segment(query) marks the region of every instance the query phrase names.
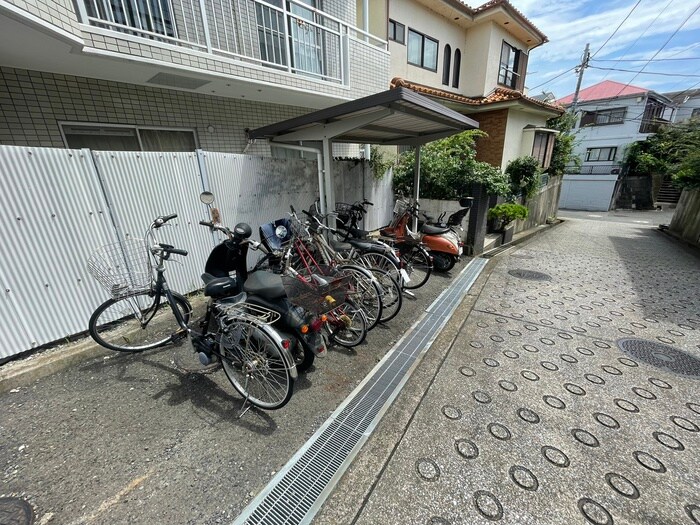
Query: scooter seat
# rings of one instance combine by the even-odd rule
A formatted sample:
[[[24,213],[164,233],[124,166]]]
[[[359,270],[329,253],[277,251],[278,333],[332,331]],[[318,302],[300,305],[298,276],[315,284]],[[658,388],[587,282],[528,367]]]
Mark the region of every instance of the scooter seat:
[[[337,241],[338,240],[331,239],[330,243],[333,249],[337,251],[344,251],[349,250],[353,247],[350,243]]]
[[[264,271],[258,271],[250,273],[243,287],[244,291],[251,295],[258,295],[266,299],[271,300],[287,296],[280,275]]]
[[[424,224],[420,231],[425,234],[432,235],[437,235],[449,232],[451,230],[447,227],[441,227]]]
[[[205,283],[204,294],[205,296],[218,298],[219,297],[229,296],[236,291],[237,280],[233,277],[225,277],[215,278],[209,274],[203,274],[202,278]]]

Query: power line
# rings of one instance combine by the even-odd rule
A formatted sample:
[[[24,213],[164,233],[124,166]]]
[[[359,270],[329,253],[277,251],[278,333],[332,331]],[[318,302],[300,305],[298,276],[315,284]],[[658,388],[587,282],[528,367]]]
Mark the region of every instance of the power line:
[[[638,75],[642,73],[649,64],[666,46],[688,21],[700,8],[700,3],[695,8],[683,21],[664,43],[661,47],[645,64],[642,68],[640,72],[635,75],[618,93],[618,95],[637,78]]]
[[[533,90],[543,86],[551,82],[576,69],[579,66],[575,66],[571,68],[540,84],[532,88],[528,89]]]
[[[594,59],[595,62],[643,62],[649,59]],[[651,60],[654,62],[669,61],[700,60],[700,57],[690,57],[686,58],[663,58]]]
[[[641,2],[641,0],[638,0],[636,4],[635,4],[627,15],[617,27],[614,31],[595,53],[590,57],[592,58],[596,56],[614,36],[621,27],[627,20],[635,10]]]
[[[700,78],[700,75],[690,74],[682,74],[659,72],[650,72],[633,70],[616,68],[611,68],[592,66],[588,66],[594,69],[612,71],[628,72],[633,73],[649,75],[669,76],[674,77]]]

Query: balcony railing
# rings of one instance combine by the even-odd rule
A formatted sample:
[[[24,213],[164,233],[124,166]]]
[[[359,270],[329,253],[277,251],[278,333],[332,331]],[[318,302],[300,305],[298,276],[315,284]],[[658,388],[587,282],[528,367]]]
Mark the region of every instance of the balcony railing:
[[[622,167],[618,164],[591,164],[587,165],[576,166],[574,165],[565,167],[565,173],[568,174],[595,175],[620,175]]]
[[[347,37],[353,36],[372,45],[387,48],[385,42],[315,8],[300,0],[83,0],[85,9],[82,13],[85,22],[91,25],[205,52],[255,63],[276,69],[336,83],[347,83],[346,67],[348,59]]]

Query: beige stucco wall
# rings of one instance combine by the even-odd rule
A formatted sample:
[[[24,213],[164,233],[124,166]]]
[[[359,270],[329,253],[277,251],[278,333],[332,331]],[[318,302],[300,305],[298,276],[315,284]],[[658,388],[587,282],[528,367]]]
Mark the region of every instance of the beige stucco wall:
[[[534,133],[522,133],[526,125],[544,126],[547,118],[536,114],[515,109],[509,109],[503,152],[502,166],[503,170],[511,160],[524,155],[531,155]]]
[[[442,85],[445,45],[449,43],[453,56],[456,49],[460,49],[462,54],[461,77],[465,78],[463,74],[465,69],[465,32],[458,27],[451,24],[444,18],[433,11],[409,0],[391,0],[389,10],[389,18],[406,26],[405,45],[390,41],[389,48],[391,55],[391,76],[404,78],[419,83],[450,90],[454,89]],[[438,66],[436,72],[409,64],[407,58],[408,28],[413,29],[438,41]],[[458,91],[462,91],[461,83]]]
[[[685,189],[682,193],[670,225],[670,231],[678,237],[696,246],[700,246],[700,190],[689,190]]]

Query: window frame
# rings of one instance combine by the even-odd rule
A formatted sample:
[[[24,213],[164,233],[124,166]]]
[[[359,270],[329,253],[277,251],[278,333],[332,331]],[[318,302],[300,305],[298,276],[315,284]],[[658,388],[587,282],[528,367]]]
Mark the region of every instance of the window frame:
[[[585,162],[614,162],[616,156],[617,150],[617,146],[602,146],[600,147],[595,147],[587,148],[585,156]],[[608,153],[607,158],[600,158],[600,153],[605,150],[609,150]],[[597,158],[593,159],[590,158],[593,151],[597,151],[598,153]]]
[[[453,65],[452,67],[453,71],[452,86],[454,88],[459,88],[460,73],[461,65],[461,51],[459,48],[455,48],[454,55]]]
[[[444,45],[443,52],[443,63],[442,84],[448,86],[450,85],[451,61],[452,57],[452,53],[450,43]]]
[[[409,27],[407,37],[407,60],[408,64],[434,72],[438,72],[439,41],[427,35]],[[412,32],[421,38],[420,55],[420,64],[411,61],[410,56],[410,43],[411,41],[410,36]],[[435,67],[433,68],[425,65],[425,56],[426,40],[428,40],[435,44]]]
[[[389,19],[388,28],[388,40],[396,42],[402,45],[406,45],[406,26],[392,19]],[[402,35],[401,40],[396,38],[396,32],[400,27]],[[391,35],[393,31],[393,36]]]
[[[548,168],[551,162],[551,156],[556,135],[550,131],[535,130],[533,138],[533,144],[531,156],[537,159],[541,168],[546,169]],[[538,143],[538,139],[542,139],[544,136],[544,145]],[[536,146],[539,151],[536,156]]]
[[[521,75],[520,68],[522,60],[522,51],[503,40],[502,43],[501,53],[499,59],[498,84],[507,87],[511,89],[516,90],[520,82]],[[504,51],[508,50],[509,51],[504,64]],[[513,56],[513,61],[512,70],[510,67],[510,57]]]
[[[68,121],[58,121],[61,138],[66,149],[74,149],[69,146],[65,128],[70,127],[99,128],[111,128],[127,130],[133,130],[140,149],[138,150],[125,150],[128,151],[137,151],[146,152],[152,150],[145,150],[139,130],[171,131],[182,132],[191,132],[194,140],[195,149],[199,149],[200,145],[197,130],[196,128],[180,127],[154,126],[124,124],[102,123],[90,122]]]
[[[624,124],[628,108],[624,106],[606,109],[599,109],[591,111],[584,111],[581,117],[580,127],[616,125]],[[615,120],[611,120],[614,113],[621,113],[621,116]],[[607,117],[608,121],[602,121],[602,117]]]

